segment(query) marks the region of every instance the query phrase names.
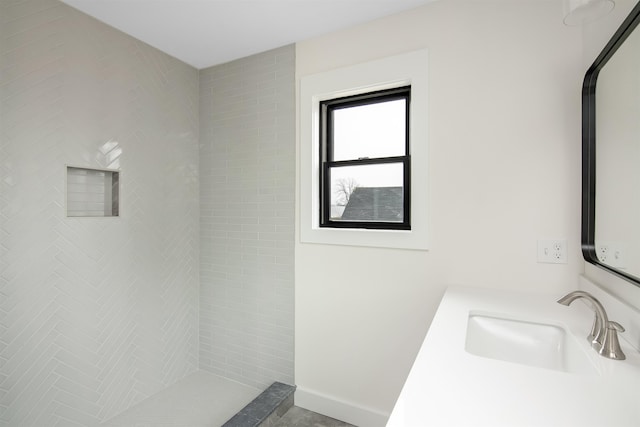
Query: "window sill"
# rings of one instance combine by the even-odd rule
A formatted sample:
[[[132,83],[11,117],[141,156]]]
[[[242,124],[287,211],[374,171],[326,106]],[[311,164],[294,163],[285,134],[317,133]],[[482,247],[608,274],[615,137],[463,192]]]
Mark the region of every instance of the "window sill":
[[[421,250],[427,250],[426,233],[422,233],[418,230],[386,230],[364,229],[324,228],[318,228],[307,230],[301,230],[301,243],[307,243],[354,246],[376,247]]]

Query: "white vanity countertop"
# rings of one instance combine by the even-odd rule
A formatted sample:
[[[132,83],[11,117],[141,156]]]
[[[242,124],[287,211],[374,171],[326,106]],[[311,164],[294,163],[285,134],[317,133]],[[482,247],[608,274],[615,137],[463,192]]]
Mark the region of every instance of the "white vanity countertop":
[[[611,360],[600,356],[592,349],[586,339],[593,320],[593,312],[579,299],[567,307],[555,302],[564,294],[552,295],[532,294],[473,288],[450,287],[444,296],[388,422],[387,427],[487,426],[495,427],[542,426],[547,427],[592,426],[605,427],[640,426],[640,354],[621,339],[621,345],[627,357],[624,361]],[[474,355],[465,351],[466,330],[470,311],[490,313],[561,326],[575,336],[595,368],[593,374],[575,374],[501,361]]]

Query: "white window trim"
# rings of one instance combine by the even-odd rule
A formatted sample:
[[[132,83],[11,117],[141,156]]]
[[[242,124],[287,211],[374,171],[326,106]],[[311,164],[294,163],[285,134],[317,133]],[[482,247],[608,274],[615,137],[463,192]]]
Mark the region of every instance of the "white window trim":
[[[428,246],[428,226],[427,207],[428,203],[427,100],[427,50],[420,50],[391,57],[303,77],[300,81],[300,236],[302,243],[313,243],[426,250]],[[319,169],[320,165],[319,116],[319,103],[324,100],[398,87],[411,85],[410,127],[411,183],[411,230],[388,230],[325,228],[319,227]]]

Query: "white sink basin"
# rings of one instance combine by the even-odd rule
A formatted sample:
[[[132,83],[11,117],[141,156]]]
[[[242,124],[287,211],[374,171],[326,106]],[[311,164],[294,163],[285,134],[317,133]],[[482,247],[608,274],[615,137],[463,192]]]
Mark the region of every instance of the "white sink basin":
[[[593,374],[597,372],[584,351],[573,336],[560,326],[510,318],[506,316],[470,313],[468,319],[465,349],[468,353],[483,357],[531,366],[572,373]]]

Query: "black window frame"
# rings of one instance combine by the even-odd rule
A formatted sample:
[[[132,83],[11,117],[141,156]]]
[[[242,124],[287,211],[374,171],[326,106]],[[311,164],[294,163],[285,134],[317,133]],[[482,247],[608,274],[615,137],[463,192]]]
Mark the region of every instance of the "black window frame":
[[[411,86],[404,86],[396,88],[381,90],[350,96],[321,101],[319,105],[320,117],[320,174],[319,187],[320,209],[320,227],[335,228],[364,229],[411,230],[410,200],[411,190],[410,120]],[[381,164],[398,163],[403,165],[403,222],[381,221],[356,221],[344,220],[336,221],[332,220],[330,215],[331,209],[331,181],[330,172],[332,168],[348,166],[360,166]],[[405,99],[405,154],[401,156],[370,158],[363,158],[335,161],[333,159],[333,121],[331,113],[335,110]]]

